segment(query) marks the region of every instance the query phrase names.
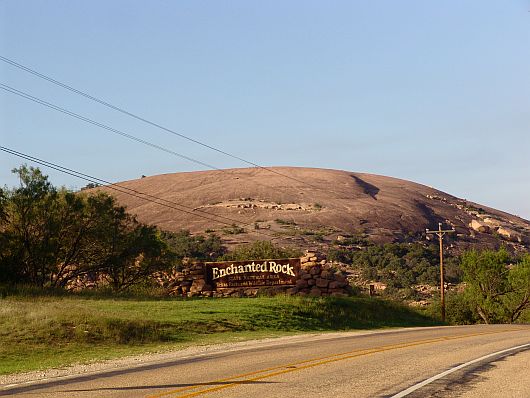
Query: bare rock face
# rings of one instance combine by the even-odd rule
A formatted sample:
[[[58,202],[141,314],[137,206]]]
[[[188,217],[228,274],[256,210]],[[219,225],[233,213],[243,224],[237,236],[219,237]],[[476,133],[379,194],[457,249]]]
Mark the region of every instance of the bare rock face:
[[[193,233],[213,232],[222,236],[228,245],[274,239],[278,245],[323,251],[335,240],[344,245],[360,236],[374,243],[425,241],[424,229],[434,229],[441,223],[446,227],[454,227],[457,233],[453,242],[455,249],[473,247],[498,247],[501,242],[521,250],[530,249],[530,221],[519,217],[459,198],[427,186],[404,180],[377,175],[336,170],[286,167],[271,168],[279,174],[272,173],[269,169],[249,168],[167,174],[120,182],[120,186],[157,197],[171,206],[165,206],[141,199],[141,195],[132,196],[103,187],[94,189],[107,190],[143,222],[171,231],[188,230]],[[312,260],[310,255],[307,260],[317,264],[317,260]]]
[[[485,233],[489,233],[490,231],[490,226],[489,226],[484,222],[473,219],[469,225],[472,229],[478,232]]]
[[[492,228],[495,229],[500,227],[500,223],[499,220],[493,219],[495,218],[486,217],[482,219],[483,222]]]
[[[508,228],[500,227],[496,229],[497,233],[502,236],[509,240],[516,242],[522,243],[523,239],[523,237],[516,232]]]

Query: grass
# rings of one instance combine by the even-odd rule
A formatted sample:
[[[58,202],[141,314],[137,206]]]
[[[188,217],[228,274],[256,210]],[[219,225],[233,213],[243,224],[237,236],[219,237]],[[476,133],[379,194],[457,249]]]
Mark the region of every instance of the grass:
[[[297,225],[295,221],[294,220],[290,220],[277,218],[275,221],[276,223],[281,225],[283,226],[290,227],[295,226]]]
[[[41,296],[21,295],[9,295],[0,300],[0,374],[4,374],[62,366],[73,363],[107,359],[128,355],[182,348],[187,346],[283,335],[301,332],[313,332],[405,326],[433,325],[433,320],[395,303],[367,298],[314,298],[281,296],[271,297],[181,300],[177,299],[143,298],[96,296],[54,295],[50,294]]]

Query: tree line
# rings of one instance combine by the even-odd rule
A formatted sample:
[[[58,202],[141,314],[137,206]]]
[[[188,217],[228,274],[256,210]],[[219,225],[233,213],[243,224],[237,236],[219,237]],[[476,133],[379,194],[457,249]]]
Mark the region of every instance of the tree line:
[[[0,189],[0,283],[27,284],[40,287],[64,288],[77,278],[92,275],[103,275],[110,287],[116,291],[121,291],[143,281],[155,272],[177,266],[183,257],[191,257],[203,260],[214,259],[225,251],[218,236],[194,237],[185,231],[178,233],[163,232],[155,227],[141,223],[111,196],[101,191],[76,193],[63,188],[56,188],[38,168],[24,166],[13,170],[20,180],[19,187]]]
[[[0,284],[25,284],[38,287],[67,288],[80,278],[104,279],[103,283],[115,291],[124,291],[136,284],[149,283],[151,276],[157,272],[181,267],[184,259],[211,261],[249,256],[262,256],[266,258],[290,256],[294,251],[276,247],[269,242],[257,242],[229,252],[219,236],[212,234],[204,235],[193,235],[188,231],[168,232],[140,222],[123,207],[118,204],[114,197],[102,191],[84,190],[77,192],[55,187],[39,169],[24,165],[12,170],[19,180],[19,186],[12,188],[0,188]]]
[[[488,323],[514,323],[526,314],[525,321],[530,321],[530,253],[510,253],[505,247],[497,249],[468,250],[457,256],[445,256],[445,281],[456,287],[448,292],[447,317],[450,322],[455,324]],[[438,251],[436,246],[417,243],[391,243],[382,245],[367,244],[363,250],[347,250],[343,248],[331,247],[328,257],[335,258],[339,257],[361,271],[364,280],[382,282],[387,286],[383,293],[386,297],[403,300],[415,300],[422,296],[413,286],[423,284],[439,287],[440,281]],[[435,315],[439,313],[436,301],[431,314]]]

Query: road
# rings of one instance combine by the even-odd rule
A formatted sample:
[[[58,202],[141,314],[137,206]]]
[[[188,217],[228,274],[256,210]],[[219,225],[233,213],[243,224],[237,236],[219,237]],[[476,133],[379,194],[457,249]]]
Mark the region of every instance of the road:
[[[303,338],[290,338],[253,344],[184,358],[175,353],[175,358],[166,361],[87,375],[53,379],[33,384],[23,384],[0,390],[0,395],[35,397],[187,397],[282,397],[466,397],[530,397],[530,326],[518,325],[478,325],[474,326],[419,328],[381,331],[377,332],[328,334]]]

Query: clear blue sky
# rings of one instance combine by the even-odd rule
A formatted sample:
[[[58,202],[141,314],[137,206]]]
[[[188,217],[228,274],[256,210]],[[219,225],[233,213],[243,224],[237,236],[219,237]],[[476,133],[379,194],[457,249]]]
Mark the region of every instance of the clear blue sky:
[[[374,173],[412,180],[530,219],[530,1],[458,1],[233,1],[36,1],[4,0],[0,2],[0,54],[197,139],[266,166],[282,165],[333,168]],[[118,181],[162,173],[197,170],[199,166],[143,146],[24,100],[0,90],[0,144],[109,180]],[[166,134],[104,108],[0,62],[0,81],[119,129],[222,168],[247,166],[240,162]],[[2,152],[0,156],[0,185],[17,183],[9,170],[22,162]],[[84,186],[85,182],[47,170],[53,183],[73,188]]]

